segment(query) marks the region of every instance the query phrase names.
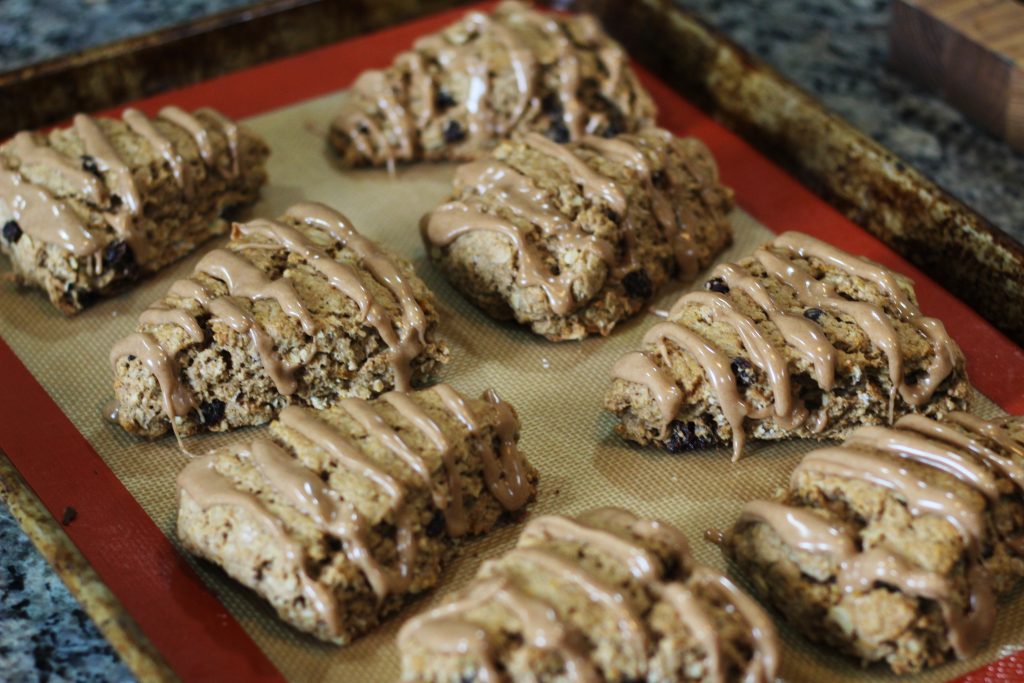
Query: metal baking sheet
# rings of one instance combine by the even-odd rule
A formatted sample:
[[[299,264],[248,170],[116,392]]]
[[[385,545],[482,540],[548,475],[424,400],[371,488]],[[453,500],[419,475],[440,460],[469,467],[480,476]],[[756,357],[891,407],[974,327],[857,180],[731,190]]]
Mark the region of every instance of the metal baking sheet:
[[[0,443],[20,476],[8,469],[1,481],[8,503],[51,559],[67,556],[65,578],[93,615],[115,625],[104,631],[138,674],[199,679],[226,673],[210,665],[247,666],[246,677],[328,680],[343,675],[373,680],[394,678],[398,670],[391,638],[402,619],[439,600],[471,575],[482,560],[511,546],[520,528],[511,525],[467,547],[436,592],[353,646],[341,650],[299,635],[278,621],[268,607],[213,567],[180,556],[174,540],[174,476],[186,461],[171,439],[142,443],[101,420],[101,409],[109,394],[108,350],[113,341],[134,328],[136,314],[161,295],[172,280],[190,271],[197,254],[123,296],[104,302],[72,320],[61,317],[38,295],[0,289],[0,333],[12,353],[0,353],[3,374],[36,390],[2,400],[3,414],[13,416],[0,429]],[[442,302],[443,330],[453,345],[453,360],[442,379],[471,394],[493,386],[520,410],[524,448],[542,473],[540,496],[531,514],[575,511],[615,503],[671,521],[687,531],[700,561],[726,568],[716,549],[700,541],[704,529],[729,525],[746,499],[770,495],[812,443],[795,442],[751,448],[747,459],[733,465],[724,450],[675,457],[621,443],[599,405],[611,365],[626,350],[634,348],[653,319],[641,317],[624,325],[609,338],[566,344],[549,344],[514,326],[492,322],[466,303],[425,259],[416,228],[420,215],[446,197],[453,165],[407,166],[392,178],[382,171],[341,171],[322,144],[325,125],[345,93],[311,97],[351,81],[361,68],[382,64],[415,36],[451,20],[445,15],[206,83],[141,104],[150,111],[171,100],[188,107],[210,103],[245,120],[272,145],[271,182],[253,215],[275,216],[298,199],[324,200],[347,213],[364,233],[409,256]],[[713,148],[727,182],[735,187],[740,208],[733,216],[737,242],[723,258],[739,257],[776,231],[799,228],[909,273],[916,278],[924,312],[940,315],[967,352],[983,412],[1024,411],[1024,354],[971,310],[680,97],[653,73],[643,74],[662,110],[661,123],[676,132],[697,134]],[[814,648],[783,628],[786,652],[783,674],[786,680],[875,680],[885,676]],[[1018,592],[1003,610],[996,635],[978,658],[938,669],[913,680],[947,680],[1008,652],[1024,627],[1024,608]],[[69,548],[38,511],[19,482],[27,481],[53,515],[73,504],[81,515],[66,531],[82,553]],[[206,436],[189,442],[195,452],[252,434]],[[676,288],[657,303],[666,304],[683,289]]]

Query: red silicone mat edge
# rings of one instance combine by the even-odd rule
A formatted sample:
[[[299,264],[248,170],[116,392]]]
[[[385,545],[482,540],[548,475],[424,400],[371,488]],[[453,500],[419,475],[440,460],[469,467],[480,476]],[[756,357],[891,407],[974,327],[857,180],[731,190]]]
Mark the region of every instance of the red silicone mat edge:
[[[7,345],[0,340],[0,372],[6,386],[0,394],[0,446],[56,519],[69,504],[77,508],[78,519],[66,532],[182,680],[283,680],[282,676],[189,566]],[[734,188],[741,206],[773,231],[800,230],[897,269],[915,279],[923,311],[940,316],[966,353],[973,383],[1008,412],[1024,413],[1024,352],[963,303],[838,212],[735,135],[720,126],[647,71],[637,70],[660,106],[660,124],[676,133],[700,136],[716,155],[725,183]],[[211,105],[236,118],[255,115],[346,87],[363,69],[383,66],[417,37],[445,26],[466,10],[461,8],[214,79],[133,103],[151,114],[170,102],[188,108]],[[1024,680],[1024,655],[1018,651],[956,680],[968,682]]]
[[[4,378],[5,390],[0,392],[0,415],[4,415],[0,447],[56,520],[68,506],[77,510],[75,521],[64,530],[179,677],[188,680],[284,681],[283,677],[183,558],[5,342],[0,339],[0,373]]]

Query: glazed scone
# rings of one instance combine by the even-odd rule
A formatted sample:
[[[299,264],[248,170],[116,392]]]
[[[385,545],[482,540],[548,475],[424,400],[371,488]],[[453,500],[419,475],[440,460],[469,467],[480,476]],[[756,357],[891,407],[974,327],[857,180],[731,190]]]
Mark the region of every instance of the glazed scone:
[[[222,566],[227,573],[269,601],[283,619],[299,629],[338,644],[348,643],[399,609],[408,598],[435,586],[459,536],[488,532],[505,514],[519,511],[534,497],[537,474],[517,449],[519,425],[514,410],[490,391],[479,400],[465,399],[445,384],[412,393],[389,392],[373,401],[346,399],[324,412],[290,405],[270,427],[272,438],[226,448],[192,461],[179,476],[178,535],[187,550]]]
[[[1019,418],[986,421],[968,413],[952,412],[939,422],[917,414],[901,418],[893,428],[865,427],[854,431],[842,447],[826,448],[808,454],[792,475],[789,488],[778,501],[757,501],[746,505],[736,526],[725,535],[724,548],[763,597],[809,638],[867,662],[885,662],[897,673],[917,671],[954,657],[970,658],[991,634],[996,614],[996,596],[1007,593],[1024,574],[1024,421]]]
[[[433,296],[408,263],[359,234],[345,216],[322,204],[302,203],[292,206],[279,221],[259,220],[234,225],[232,240],[224,247],[212,250],[199,261],[192,276],[174,283],[165,298],[141,314],[137,332],[117,343],[111,353],[118,423],[130,432],[156,438],[171,428],[179,436],[269,422],[287,405],[296,404],[324,408],[347,396],[369,398],[393,388],[403,390],[428,381],[448,358],[447,345],[435,335],[438,319]]]
[[[738,263],[716,266],[703,290],[681,296],[664,322],[654,325],[643,338],[644,350],[626,355],[613,367],[613,383],[604,405],[622,420],[616,429],[624,438],[644,444],[655,443],[672,452],[731,444],[737,459],[747,438],[776,439],[793,436],[826,439],[840,439],[856,426],[886,424],[909,412],[933,415],[966,408],[970,392],[963,355],[940,321],[921,315],[910,280],[880,265],[799,233],[787,232]]]
[[[407,622],[398,635],[404,681],[472,681],[683,681],[774,682],[778,663],[778,645],[773,625],[759,606],[723,576],[706,567],[695,566],[682,533],[664,522],[639,518],[623,509],[605,508],[589,511],[576,519],[557,516],[536,518],[527,525],[516,548],[505,556],[485,563],[472,583],[446,603]]]
[[[553,341],[579,339],[593,333],[607,334],[621,321],[641,310],[656,291],[674,277],[691,278],[732,240],[727,215],[732,207],[732,192],[719,183],[716,164],[707,148],[695,138],[680,139],[661,129],[649,128],[635,134],[626,134],[610,139],[589,136],[561,146],[533,132],[501,144],[490,157],[461,166],[456,173],[452,200],[422,218],[421,229],[430,255],[458,289],[492,318],[513,319]]]
[[[329,140],[347,166],[394,164],[398,161],[474,159],[514,132],[536,131],[559,143],[591,135],[612,136],[622,132],[632,132],[655,122],[655,106],[629,67],[627,56],[590,15],[571,16],[542,14],[519,2],[503,2],[490,14],[473,11],[445,30],[419,39],[411,50],[400,54],[388,69],[366,71],[357,79],[344,106],[330,127]]]
[[[264,167],[269,151],[262,139],[208,107],[189,113],[175,107],[166,107],[152,120],[137,110],[128,108],[120,119],[75,115],[73,125],[43,134],[21,132],[0,147],[0,250],[11,259],[16,282],[43,290],[55,306],[68,315],[79,311],[98,298],[118,291],[137,278],[155,272],[214,236],[226,232],[229,224],[221,217],[227,210],[254,202],[266,178]]]

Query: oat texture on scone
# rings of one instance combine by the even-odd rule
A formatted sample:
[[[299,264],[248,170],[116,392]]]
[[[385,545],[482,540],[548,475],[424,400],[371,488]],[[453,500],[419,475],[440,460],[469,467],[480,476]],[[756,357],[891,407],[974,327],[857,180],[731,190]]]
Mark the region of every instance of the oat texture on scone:
[[[288,404],[325,408],[346,397],[370,398],[393,388],[405,390],[429,381],[448,359],[448,346],[437,335],[438,317],[433,296],[408,262],[361,235],[344,215],[320,203],[299,203],[278,220],[259,219],[235,225],[228,245],[205,253],[190,277],[173,283],[166,296],[140,315],[138,331],[117,343],[111,353],[119,424],[130,432],[156,438],[171,429],[180,436],[269,422]]]
[[[430,256],[463,294],[493,318],[514,320],[553,341],[579,339],[592,334],[608,334],[620,322],[642,310],[656,292],[673,278],[690,279],[732,241],[727,215],[732,207],[732,192],[719,183],[716,164],[707,148],[695,138],[678,138],[661,129],[647,128],[635,134],[625,134],[609,139],[591,136],[561,146],[533,132],[503,143],[488,157],[462,166],[457,170],[452,199],[425,216],[420,225]]]
[[[537,474],[517,448],[520,427],[514,410],[491,390],[479,399],[467,399],[445,384],[430,389],[410,393],[388,392],[372,402],[351,397],[322,412],[290,405],[270,427],[271,438],[225,448],[190,462],[179,476],[178,535],[187,550],[220,565],[232,577],[257,592],[290,624],[323,640],[345,644],[377,625],[382,619],[398,610],[408,598],[436,586],[459,538],[486,532],[504,517],[521,511],[535,495]]]
[[[120,119],[76,114],[71,126],[44,133],[20,132],[0,147],[0,251],[10,257],[15,282],[42,290],[55,306],[68,315],[79,311],[97,299],[122,289],[140,277],[155,272],[227,229],[224,212],[255,202],[266,179],[264,165],[270,150],[260,138],[212,109],[202,108],[190,113],[170,105],[152,119],[129,107]]]
[[[745,506],[736,525],[725,534],[724,547],[757,592],[808,638],[869,663],[882,662],[898,673],[918,671],[954,658],[970,658],[984,643],[994,628],[998,597],[1009,592],[1024,574],[1024,421],[1020,418],[1000,418],[989,422],[967,412],[953,412],[938,421],[919,415],[904,416],[892,428],[875,426],[856,429],[842,446],[810,452],[794,471],[788,488],[776,501],[754,501]]]
[[[909,412],[933,416],[966,408],[970,393],[963,354],[940,321],[920,313],[911,280],[867,259],[855,256],[805,234],[788,232],[756,250],[752,257],[715,267],[701,290],[680,297],[665,320],[654,325],[644,337],[643,350],[624,355],[612,369],[613,383],[604,405],[621,419],[616,429],[624,438],[644,444],[655,443],[672,452],[731,444],[738,459],[747,438],[776,439],[793,436],[822,439],[841,439],[857,426],[887,424]]]
[[[693,562],[684,536],[668,523],[638,517],[622,509],[600,508],[573,518],[551,515],[530,520],[514,551],[485,563],[471,583],[444,604],[407,622],[398,635],[404,681],[426,682],[469,681],[635,681],[662,682],[707,681],[773,683],[778,668],[779,647],[773,625],[759,605],[721,574]]]
[[[653,124],[656,113],[654,103],[635,77],[624,50],[607,36],[594,17],[584,14],[575,16],[544,14],[521,2],[503,2],[491,13],[472,11],[441,32],[422,37],[387,68],[364,72],[356,81],[345,104],[330,127],[329,141],[347,166],[394,164],[398,161],[475,159],[512,133],[534,131],[560,143],[590,135],[611,136]]]

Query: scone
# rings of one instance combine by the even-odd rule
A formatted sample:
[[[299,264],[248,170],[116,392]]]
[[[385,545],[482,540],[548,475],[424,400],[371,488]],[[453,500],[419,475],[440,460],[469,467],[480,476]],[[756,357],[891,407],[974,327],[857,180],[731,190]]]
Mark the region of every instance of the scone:
[[[737,459],[747,438],[776,439],[793,436],[838,440],[856,426],[886,424],[909,412],[934,415],[965,408],[970,394],[963,354],[939,320],[921,315],[911,281],[887,268],[800,233],[787,232],[738,263],[719,265],[701,290],[681,296],[665,320],[653,326],[644,337],[644,350],[626,355],[613,366],[613,383],[604,405],[622,420],[616,429],[624,438],[644,444],[655,443],[672,452],[731,444]]]
[[[155,438],[172,428],[178,436],[266,423],[290,403],[324,408],[347,396],[369,398],[396,387],[404,391],[431,378],[448,357],[447,345],[436,336],[438,318],[432,295],[409,264],[358,233],[345,216],[322,204],[302,203],[292,206],[279,221],[259,220],[234,225],[232,240],[225,247],[212,250],[199,261],[192,276],[174,283],[165,298],[141,314],[137,332],[117,343],[111,352],[118,423],[130,432]]]
[[[897,673],[916,671],[952,658],[970,658],[991,634],[996,613],[996,596],[1008,592],[1024,574],[1024,421],[1020,417],[986,421],[968,413],[952,412],[940,421],[917,415],[903,416],[894,427],[866,427],[853,431],[843,446],[811,451],[794,471],[789,487],[778,501],[756,501],[745,506],[735,527],[725,535],[724,547],[762,596],[808,637],[866,662],[886,662]]]
[[[290,405],[270,427],[272,438],[223,449],[192,461],[179,476],[178,535],[187,550],[222,566],[227,573],[269,601],[283,619],[299,629],[338,644],[348,643],[400,608],[407,598],[435,586],[458,537],[486,532],[508,512],[520,511],[534,496],[537,474],[517,449],[519,425],[514,410],[490,391],[479,400],[465,399],[445,384],[413,393],[388,392],[374,401],[350,398],[323,412]]]
[[[448,602],[407,622],[398,635],[404,681],[442,682],[453,681],[713,681],[773,683],[779,658],[775,629],[761,608],[726,578],[706,567],[695,566],[682,533],[664,522],[640,518],[622,509],[604,508],[585,513],[576,519],[557,516],[540,517],[529,522],[513,552],[485,563],[472,583]]]
[[[590,15],[569,16],[538,13],[521,2],[502,2],[492,14],[473,11],[445,30],[419,39],[411,50],[401,53],[387,69],[366,71],[357,79],[330,129],[329,140],[347,166],[394,164],[398,161],[474,159],[514,132],[536,131],[559,143],[579,139],[586,135],[612,136],[622,132],[632,132],[654,123],[656,112],[652,101],[630,69],[627,56]]]
[[[79,311],[97,299],[125,287],[129,282],[157,270],[195,249],[198,245],[229,228],[221,217],[227,210],[254,202],[266,177],[264,166],[269,150],[261,139],[209,107],[189,113],[176,107],[166,107],[152,120],[137,110],[128,108],[120,119],[75,115],[73,125],[44,134],[21,132],[0,147],[0,250],[11,259],[16,282],[42,289],[54,305],[68,315]]]
[[[609,139],[590,136],[561,146],[534,132],[501,144],[490,157],[461,166],[456,173],[452,200],[424,217],[420,226],[430,255],[457,288],[486,313],[498,319],[513,319],[551,340],[573,340],[595,333],[608,334],[619,322],[641,310],[656,291],[674,277],[691,278],[732,240],[727,215],[732,206],[732,192],[719,183],[716,164],[707,148],[695,138],[680,139],[665,130],[651,128]]]

